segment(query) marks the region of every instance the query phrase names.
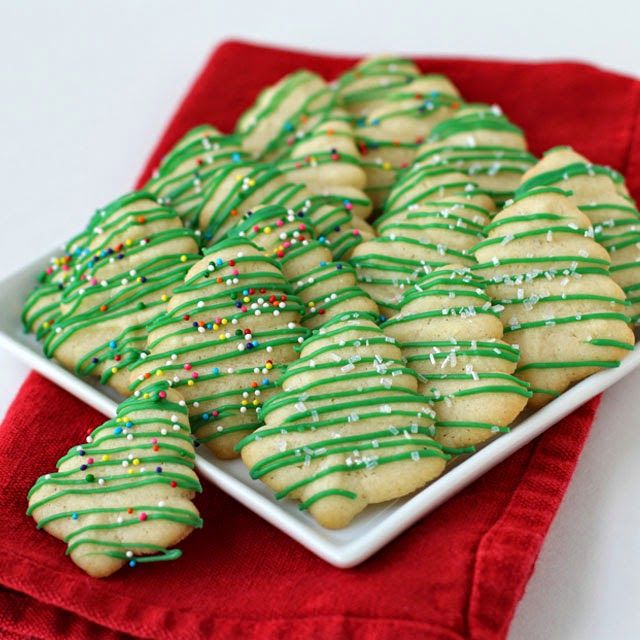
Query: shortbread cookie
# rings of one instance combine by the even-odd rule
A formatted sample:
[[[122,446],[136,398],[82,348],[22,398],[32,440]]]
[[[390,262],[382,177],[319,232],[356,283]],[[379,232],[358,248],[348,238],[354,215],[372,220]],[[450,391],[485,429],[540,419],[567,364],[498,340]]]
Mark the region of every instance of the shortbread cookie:
[[[90,232],[83,237],[83,245],[76,248],[72,267],[73,278],[68,281],[60,297],[59,313],[44,337],[43,349],[46,356],[54,358],[66,367],[83,376],[94,375],[127,396],[129,374],[126,367],[137,359],[146,342],[146,323],[161,311],[176,285],[181,283],[188,268],[198,257],[198,246],[193,231],[184,228],[179,217],[174,211],[160,206],[146,193],[134,193],[123,197],[96,213],[89,225]]]
[[[216,167],[252,159],[249,153],[243,150],[241,137],[224,135],[211,125],[201,125],[189,131],[171,150],[163,159],[144,188],[145,191],[157,197],[159,203],[172,208],[180,214],[186,226],[195,227],[194,216],[202,201],[202,195]]]
[[[390,500],[410,493],[440,475],[448,457],[433,439],[433,413],[423,397],[417,393],[416,373],[404,366],[400,349],[372,321],[360,318],[356,313],[332,320],[304,341],[300,359],[289,364],[282,379],[283,391],[273,396],[265,403],[261,412],[265,425],[241,441],[238,446],[253,478],[262,480],[275,491],[278,498],[287,497],[301,501],[300,509],[307,510],[323,527],[343,528],[369,504]]]
[[[398,312],[404,292],[419,278],[430,273],[432,269],[452,263],[470,265],[475,262],[470,249],[485,236],[483,227],[490,219],[494,206],[491,198],[478,191],[477,185],[466,176],[435,167],[422,167],[416,166],[404,173],[393,189],[386,203],[385,212],[376,222],[379,237],[356,247],[350,260],[357,270],[359,284],[377,303],[385,316],[390,317]]]
[[[285,277],[290,281],[294,292],[304,304],[304,313],[300,322],[306,327],[314,328],[347,311],[361,312],[377,319],[379,313],[377,305],[358,285],[353,267],[346,262],[334,261],[328,246],[313,239],[315,235],[313,225],[303,211],[288,210],[276,205],[266,205],[246,214],[245,219],[232,230],[231,234],[247,238],[264,249],[267,256],[271,256],[279,261]]]
[[[500,206],[513,195],[523,174],[536,162],[536,158],[528,152],[523,131],[508,120],[499,107],[479,104],[467,104],[458,109],[452,117],[436,125],[418,151],[415,162],[420,165],[436,165],[441,168],[447,168],[452,172],[466,174]]]
[[[192,500],[201,487],[194,470],[194,454],[186,408],[180,395],[162,383],[156,383],[139,396],[126,400],[118,407],[117,416],[95,429],[84,444],[72,448],[58,463],[56,472],[41,477],[30,491],[28,512],[48,533],[68,543],[67,553],[78,566],[94,577],[106,577],[126,564],[133,568],[139,563],[170,560],[180,556],[180,550],[170,549],[203,523]]]
[[[526,173],[518,193],[522,194],[538,186],[554,186],[567,190],[567,194],[580,210],[588,216],[594,227],[595,238],[611,255],[611,276],[623,289],[632,306],[628,312],[634,325],[640,321],[640,213],[629,195],[622,176],[610,168],[592,164],[586,158],[567,147],[558,147],[548,151],[540,162]]]
[[[176,288],[165,313],[149,325],[149,336],[145,357],[132,366],[133,390],[143,389],[155,379],[168,379],[187,401],[193,434],[220,458],[235,457],[234,445],[261,424],[257,412],[262,402],[275,391],[277,381],[285,365],[298,357],[295,349],[308,332],[298,324],[304,309],[281,272],[278,262],[245,238],[235,236],[214,246],[187,272],[183,285]]]
[[[437,124],[450,118],[456,110],[460,108],[461,100],[458,90],[445,76],[432,74],[418,77],[408,84],[388,94],[384,104],[372,110],[366,117],[359,120],[356,131],[367,179],[367,193],[371,197],[375,207],[380,208],[383,204],[393,183],[399,172],[413,163],[419,146],[432,131]]]
[[[334,256],[338,258],[349,255],[358,244],[374,235],[368,224],[359,216],[354,216],[355,202],[336,195],[320,195],[312,193],[302,184],[293,183],[283,174],[271,165],[256,163],[242,163],[236,166],[228,166],[220,168],[211,182],[198,215],[198,225],[201,230],[204,244],[209,245],[223,239],[245,214],[262,204],[277,204],[296,211],[305,211],[314,225],[318,237],[328,241]]]
[[[362,159],[354,138],[354,133],[350,116],[341,109],[334,109],[317,122],[312,128],[301,131],[287,139],[289,150],[278,159],[277,166],[291,181],[304,184],[315,193],[326,189],[337,191],[344,187],[357,189],[362,197],[367,177],[361,166]]]
[[[534,395],[530,402],[531,408],[537,408],[556,397],[574,383],[603,368],[616,367],[634,345],[634,335],[628,325],[627,304],[623,291],[609,276],[609,256],[606,250],[593,240],[593,230],[587,217],[559,189],[547,187],[530,190],[498,214],[487,227],[488,239],[476,245],[475,254],[480,264],[473,271],[492,282],[486,290],[496,302],[505,307],[501,313],[505,341],[519,345],[521,357],[516,374],[531,385]]]
[[[341,104],[352,114],[358,117],[365,117],[371,110],[385,104],[386,96],[391,92],[409,84],[421,72],[412,60],[389,56],[377,56],[362,60],[354,67],[343,74],[335,81],[334,86],[339,96]]]
[[[401,312],[381,326],[385,333],[397,339],[407,363],[421,376],[417,391],[429,397],[436,414],[436,439],[444,445],[452,447],[465,447],[478,444],[506,430],[525,406],[532,394],[527,389],[528,385],[512,375],[516,368],[519,356],[518,349],[502,341],[503,331],[499,311],[486,291],[486,282],[467,267],[448,264],[417,282],[404,296]]]
[[[336,106],[336,94],[319,75],[305,70],[300,70],[286,76],[277,83],[264,89],[259,95],[254,105],[242,114],[238,120],[236,130],[242,137],[243,147],[256,158],[266,161],[272,161],[280,157],[287,146],[287,140],[296,137],[298,132],[309,130],[332,109]]]

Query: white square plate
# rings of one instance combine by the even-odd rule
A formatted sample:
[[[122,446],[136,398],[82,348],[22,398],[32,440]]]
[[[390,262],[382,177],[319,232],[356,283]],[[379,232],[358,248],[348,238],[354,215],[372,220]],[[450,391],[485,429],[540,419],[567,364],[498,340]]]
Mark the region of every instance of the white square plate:
[[[618,368],[602,371],[584,380],[503,435],[486,445],[474,455],[465,459],[431,484],[414,495],[388,503],[369,507],[344,529],[336,531],[322,529],[308,514],[299,511],[294,501],[276,501],[271,492],[263,483],[250,479],[247,469],[240,460],[218,461],[203,446],[198,450],[197,465],[200,473],[243,504],[322,558],[335,566],[345,568],[354,566],[368,558],[418,520],[581,405],[619,380],[640,364],[640,342]],[[42,355],[40,347],[32,335],[25,334],[20,323],[20,314],[25,297],[34,285],[37,275],[47,263],[48,258],[38,259],[0,282],[0,344],[42,374],[98,410],[111,417],[115,415],[118,398],[111,390],[91,381],[81,379]]]

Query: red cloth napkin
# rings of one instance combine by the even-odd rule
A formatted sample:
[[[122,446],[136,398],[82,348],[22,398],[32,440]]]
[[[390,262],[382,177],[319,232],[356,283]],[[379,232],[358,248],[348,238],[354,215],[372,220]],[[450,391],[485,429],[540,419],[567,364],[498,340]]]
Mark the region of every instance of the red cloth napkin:
[[[198,503],[206,525],[181,544],[184,555],[179,561],[123,570],[102,582],[88,577],[64,556],[64,544],[37,530],[25,513],[26,493],[38,475],[52,470],[56,459],[104,419],[73,396],[33,373],[15,400],[0,431],[0,636],[8,638],[122,638],[131,635],[153,639],[229,638],[443,638],[503,638],[532,570],[546,533],[563,496],[592,423],[598,400],[591,401],[410,529],[370,560],[349,571],[329,566],[207,482]],[[638,81],[573,62],[536,64],[435,58],[420,58],[422,69],[448,74],[467,100],[499,102],[511,119],[525,128],[534,154],[557,144],[571,144],[595,162],[609,164],[626,173],[633,192],[640,196],[640,136],[633,133],[639,114],[640,92]],[[227,41],[213,53],[154,152],[141,181],[171,144],[192,126],[208,121],[229,132],[238,114],[252,102],[260,88],[299,67],[307,67],[331,78],[353,63],[353,59],[319,56]]]

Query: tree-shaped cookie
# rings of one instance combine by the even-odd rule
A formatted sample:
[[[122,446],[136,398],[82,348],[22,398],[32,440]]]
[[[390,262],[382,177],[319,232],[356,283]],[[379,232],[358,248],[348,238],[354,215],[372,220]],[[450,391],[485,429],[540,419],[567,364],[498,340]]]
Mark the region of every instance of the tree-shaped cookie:
[[[640,320],[640,215],[624,184],[622,176],[610,168],[592,164],[584,157],[568,147],[558,147],[548,151],[540,161],[524,175],[518,193],[522,194],[533,188],[541,186],[555,186],[566,190],[569,197],[590,220],[594,228],[594,237],[611,255],[611,276],[623,289],[632,306],[629,312],[632,322],[636,325]]]
[[[209,245],[225,237],[245,214],[263,204],[277,204],[293,210],[306,212],[315,228],[318,237],[329,242],[334,256],[341,257],[350,253],[362,240],[374,236],[369,226],[362,218],[367,214],[353,216],[358,203],[338,195],[326,195],[314,194],[303,185],[289,181],[285,175],[271,165],[256,163],[241,163],[220,168],[211,182],[198,215],[198,226],[202,231],[204,244]],[[365,199],[364,206],[369,202]]]
[[[307,239],[315,237],[315,230],[307,212],[300,210],[288,209],[279,205],[259,205],[254,209],[246,212],[229,233],[230,238],[238,237],[248,239],[258,247],[263,249],[266,255],[280,261],[291,251],[302,245]]]
[[[299,130],[309,130],[328,112],[336,105],[336,94],[319,75],[305,70],[300,70],[286,76],[277,83],[266,88],[258,96],[253,106],[243,113],[237,121],[236,131],[241,135],[244,149],[257,158],[267,161],[277,159],[287,147],[287,140],[295,136]]]
[[[303,183],[314,193],[338,193],[342,195],[350,195],[359,199],[366,197],[363,191],[366,184],[366,175],[361,166],[362,160],[355,140],[351,117],[341,109],[335,109],[323,116],[313,127],[302,130],[286,139],[288,146],[276,163],[278,167],[292,182]]]
[[[464,447],[478,444],[505,430],[523,409],[531,395],[526,384],[512,375],[518,364],[518,349],[502,341],[503,331],[499,311],[486,291],[486,282],[467,267],[449,265],[437,269],[419,281],[404,296],[401,312],[381,326],[386,334],[396,338],[408,365],[420,375],[418,391],[429,398],[436,413],[436,439],[444,445],[452,447]]]
[[[84,248],[93,233],[88,227],[65,244],[61,253],[51,257],[48,264],[38,276],[38,281],[35,287],[29,294],[25,302],[21,315],[21,321],[26,332],[35,334],[39,340],[47,335],[61,314],[60,304],[64,290],[76,281],[75,268],[76,262],[83,257]]]
[[[305,327],[314,328],[321,326],[333,318],[342,315],[346,312],[356,312],[365,317],[377,320],[379,316],[379,309],[376,303],[358,284],[354,267],[347,262],[332,259],[331,253],[326,246],[312,240],[308,240],[285,255],[281,260],[283,272],[290,281],[296,295],[303,301],[305,312],[301,321]]]
[[[372,199],[376,208],[381,208],[398,173],[412,164],[419,146],[439,122],[449,119],[460,106],[461,102],[459,92],[447,78],[441,75],[432,74],[418,77],[408,84],[388,93],[383,104],[370,111],[367,116],[358,120],[355,131],[363,158],[363,166],[366,172],[367,182],[367,192]]]
[[[340,76],[334,83],[341,104],[352,114],[358,117],[364,117],[371,111],[384,104],[389,93],[404,87],[420,74],[419,68],[410,60],[391,56],[375,56],[361,61],[351,69]]]
[[[492,200],[478,189],[467,176],[432,167],[415,166],[403,173],[388,198],[383,215],[374,223],[380,236],[355,248],[350,261],[356,268],[360,285],[379,305],[383,314],[389,317],[398,312],[404,292],[419,278],[430,273],[432,269],[452,263],[471,265],[474,261],[471,249],[484,235],[484,226],[489,220],[494,207]]]
[[[161,311],[176,285],[181,283],[188,268],[198,256],[198,245],[193,231],[184,228],[178,215],[172,210],[158,205],[153,198],[143,193],[134,193],[123,197],[96,213],[88,227],[89,233],[83,234],[83,245],[76,247],[72,268],[73,274],[62,291],[58,314],[44,339],[44,353],[81,375],[94,375],[123,394],[127,394],[129,374],[126,367],[137,359],[146,342],[146,324]]]
[[[315,233],[313,225],[303,211],[287,210],[277,205],[265,205],[245,214],[245,219],[232,230],[231,234],[247,238],[264,249],[266,254],[278,260],[285,276],[291,284],[294,292],[303,302],[305,311],[300,322],[306,327],[314,328],[347,311],[356,311],[377,318],[378,314],[377,305],[357,284],[354,268],[347,262],[333,260],[332,254],[327,245],[314,240]]]
[[[212,125],[201,125],[191,130],[181,138],[163,159],[143,189],[157,197],[160,203],[169,206],[179,213],[187,226],[195,226],[194,214],[201,203],[204,190],[216,167],[251,159],[250,155],[243,150],[241,137],[222,134]]]
[[[187,273],[183,284],[176,288],[165,313],[151,323],[145,356],[132,367],[133,380],[132,389],[138,390],[157,379],[167,379],[186,401],[194,434],[218,456],[223,458],[234,457],[234,444],[261,424],[256,410],[274,390],[276,382],[285,365],[297,357],[295,349],[308,331],[298,325],[303,310],[299,299],[294,295],[276,260],[245,238],[234,237],[213,246]]]
[[[422,165],[435,165],[453,172],[465,174],[500,205],[512,197],[524,172],[537,161],[528,151],[523,131],[508,120],[499,107],[480,104],[468,104],[463,106],[450,118],[441,122],[435,126],[418,151],[415,163]]]
[[[300,508],[306,510],[324,527],[343,528],[368,505],[401,497],[423,486],[441,474],[448,457],[433,439],[432,411],[423,397],[417,393],[416,374],[404,365],[400,348],[373,323],[353,314],[332,319],[303,343],[300,359],[290,364],[282,378],[283,391],[273,396],[264,405],[261,412],[265,425],[241,441],[238,446],[253,478],[262,480],[275,491],[278,498],[291,498],[301,501]]]
[[[180,395],[162,383],[156,383],[137,397],[128,398],[118,407],[117,416],[93,430],[85,443],[74,447],[58,461],[57,471],[41,477],[30,491],[28,513],[49,533],[67,543],[67,552],[76,564],[94,577],[106,577],[128,563],[131,568],[140,563],[175,559],[180,556],[180,550],[168,548],[177,544],[202,522],[192,499],[202,488],[193,470],[195,457],[185,404]]]
[[[609,275],[609,255],[594,239],[589,219],[557,188],[546,187],[529,190],[498,214],[487,228],[488,238],[476,246],[475,254],[479,264],[473,271],[491,282],[486,292],[505,309],[501,312],[505,341],[519,346],[521,356],[516,374],[531,385],[534,395],[530,403],[535,409],[556,397],[572,384],[603,368],[615,367],[633,347],[635,337],[628,325],[627,304],[623,291]]]

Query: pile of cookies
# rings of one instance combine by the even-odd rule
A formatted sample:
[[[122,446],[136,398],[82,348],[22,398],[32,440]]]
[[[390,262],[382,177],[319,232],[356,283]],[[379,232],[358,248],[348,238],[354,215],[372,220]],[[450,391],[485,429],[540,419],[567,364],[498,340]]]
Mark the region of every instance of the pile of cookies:
[[[242,458],[252,478],[265,482],[279,498],[293,499],[325,528],[346,527],[367,505],[405,496],[439,477],[451,461],[507,431],[523,412],[536,410],[594,371],[617,366],[634,345],[634,325],[640,321],[640,216],[619,174],[561,146],[539,160],[528,151],[524,132],[494,105],[467,103],[448,77],[423,73],[411,60],[380,57],[363,61],[331,83],[308,71],[295,72],[263,91],[229,136],[206,124],[187,133],[165,157],[145,187],[97,211],[88,224],[49,265],[25,304],[22,323],[42,341],[44,353],[84,377],[93,377],[125,396],[116,418],[100,426],[59,461],[56,472],[38,479],[29,496],[29,510],[40,526],[66,542],[71,559],[93,576],[106,576],[122,566],[178,557],[173,546],[202,523],[192,500],[201,487],[194,473],[194,444],[206,445],[219,459]]]

